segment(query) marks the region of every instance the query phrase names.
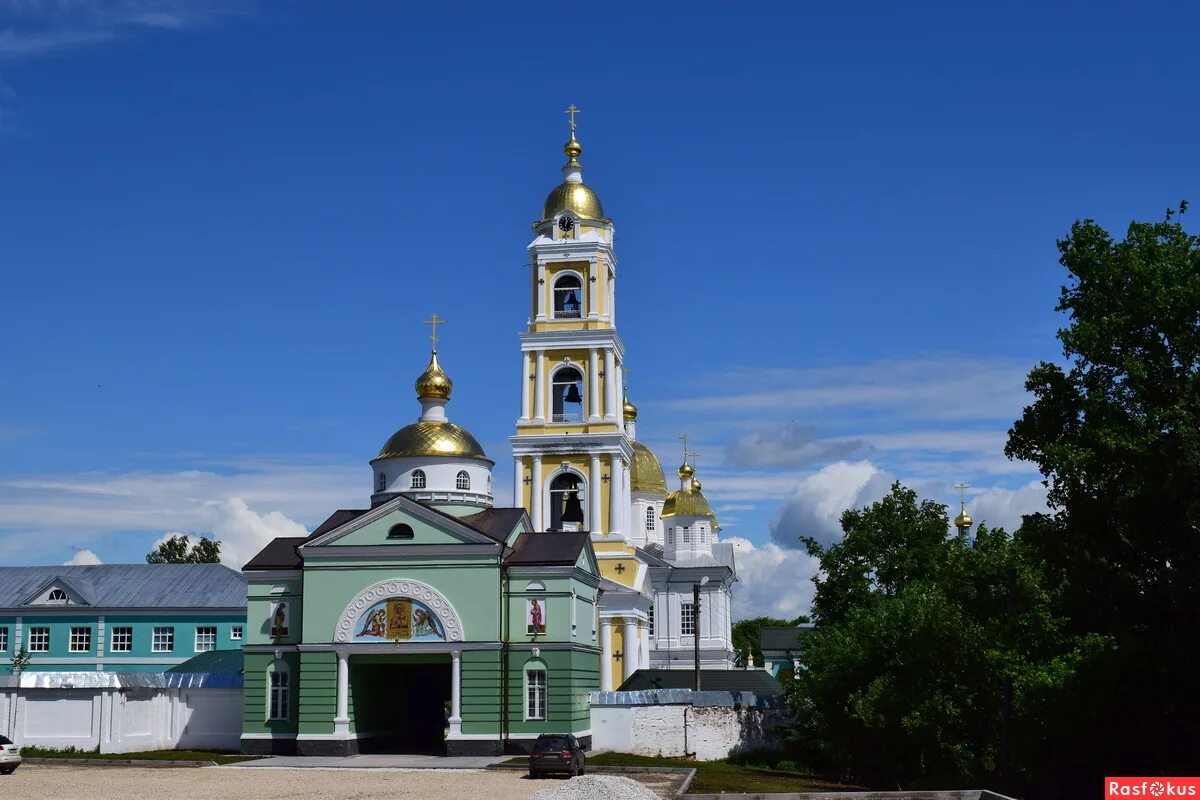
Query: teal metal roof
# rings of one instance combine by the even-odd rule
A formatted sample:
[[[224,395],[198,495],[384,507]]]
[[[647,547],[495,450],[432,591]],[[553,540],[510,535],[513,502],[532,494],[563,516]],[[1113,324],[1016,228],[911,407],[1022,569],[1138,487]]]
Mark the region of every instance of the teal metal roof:
[[[220,564],[101,564],[99,565],[0,567],[0,609],[20,609],[43,589],[60,580],[67,593],[75,595],[75,602],[66,607],[130,608],[246,608],[245,580],[240,573]]]

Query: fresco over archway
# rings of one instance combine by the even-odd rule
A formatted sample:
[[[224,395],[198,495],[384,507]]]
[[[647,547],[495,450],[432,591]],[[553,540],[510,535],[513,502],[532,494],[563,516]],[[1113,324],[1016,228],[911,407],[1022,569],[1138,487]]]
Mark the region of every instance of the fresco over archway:
[[[352,641],[359,642],[409,641],[418,642],[435,642],[446,641],[445,627],[435,613],[422,602],[406,597],[393,597],[378,602],[362,613],[354,630]]]

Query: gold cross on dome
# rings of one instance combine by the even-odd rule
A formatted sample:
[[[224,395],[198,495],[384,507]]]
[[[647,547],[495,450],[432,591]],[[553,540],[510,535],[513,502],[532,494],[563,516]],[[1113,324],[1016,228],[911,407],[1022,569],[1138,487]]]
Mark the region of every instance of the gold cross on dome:
[[[423,324],[431,325],[432,332],[430,337],[432,342],[433,349],[436,351],[438,338],[437,333],[437,326],[446,323],[444,319],[439,317],[438,313],[433,313],[430,319],[423,321]]]
[[[965,490],[971,487],[964,482],[961,482],[953,487],[960,491],[960,501],[965,508]]]
[[[573,136],[576,130],[576,126],[575,115],[581,111],[573,104],[572,104],[563,112],[569,116],[569,120],[570,130]]]
[[[678,437],[683,443],[683,454],[684,462],[686,463],[689,456],[688,445],[689,438],[688,434],[685,433]]]

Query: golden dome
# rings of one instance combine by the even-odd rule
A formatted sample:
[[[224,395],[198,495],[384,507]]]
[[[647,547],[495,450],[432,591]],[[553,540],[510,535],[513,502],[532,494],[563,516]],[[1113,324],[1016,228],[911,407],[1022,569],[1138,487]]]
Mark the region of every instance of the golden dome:
[[[563,152],[568,156],[569,160],[568,164],[571,166],[579,166],[577,159],[582,154],[583,150],[582,146],[575,138],[573,131],[572,132],[570,138],[564,145]]]
[[[629,401],[628,397],[625,396],[623,408],[624,421],[634,421],[637,419],[638,411],[637,407]]]
[[[444,456],[450,457],[471,458],[490,461],[478,441],[466,430],[450,422],[417,421],[400,429],[389,438],[374,461],[387,458]]]
[[[711,520],[711,525],[714,530],[720,530],[721,526],[717,517],[714,512],[710,511],[709,516]]]
[[[594,220],[606,220],[600,200],[594,191],[582,183],[564,182],[554,189],[546,199],[543,212],[543,219],[550,219],[564,211],[572,211],[580,218]]]
[[[453,389],[453,384],[450,378],[442,369],[437,359],[437,350],[432,350],[430,363],[426,370],[419,376],[415,383],[415,387],[418,398],[435,398],[448,399]]]
[[[685,461],[678,469],[678,474],[681,479],[687,479],[692,477],[694,473],[694,469]]]
[[[657,494],[666,494],[667,490],[664,473],[658,459],[648,447],[640,442],[633,441],[633,459],[631,469],[630,488],[631,492],[641,492]]]
[[[699,478],[693,478],[692,490],[697,493],[702,492],[702,484]]]
[[[964,508],[959,515],[955,518],[954,523],[955,527],[961,529],[966,529],[971,527],[973,523],[973,520]]]
[[[700,492],[681,489],[668,495],[666,499],[660,516],[694,516],[698,517],[709,516],[713,513],[706,498]]]

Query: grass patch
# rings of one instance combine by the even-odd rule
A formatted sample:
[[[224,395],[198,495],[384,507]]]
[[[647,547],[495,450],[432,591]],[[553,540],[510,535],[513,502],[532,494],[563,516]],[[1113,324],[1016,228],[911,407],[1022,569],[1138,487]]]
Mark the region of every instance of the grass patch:
[[[184,761],[210,761],[220,764],[235,763],[254,759],[258,756],[247,756],[224,751],[161,750],[125,753],[101,753],[96,749],[88,750],[71,747],[58,749],[33,746],[21,746],[21,754],[23,758],[77,759],[127,760]]]
[[[587,757],[588,767],[614,766],[671,767],[695,768],[697,773],[688,793],[719,793],[723,792],[746,793],[845,791],[862,788],[830,781],[804,772],[732,763],[728,760],[712,761],[695,761],[686,759],[605,752]],[[505,765],[525,766],[528,762],[524,756],[505,761]]]

